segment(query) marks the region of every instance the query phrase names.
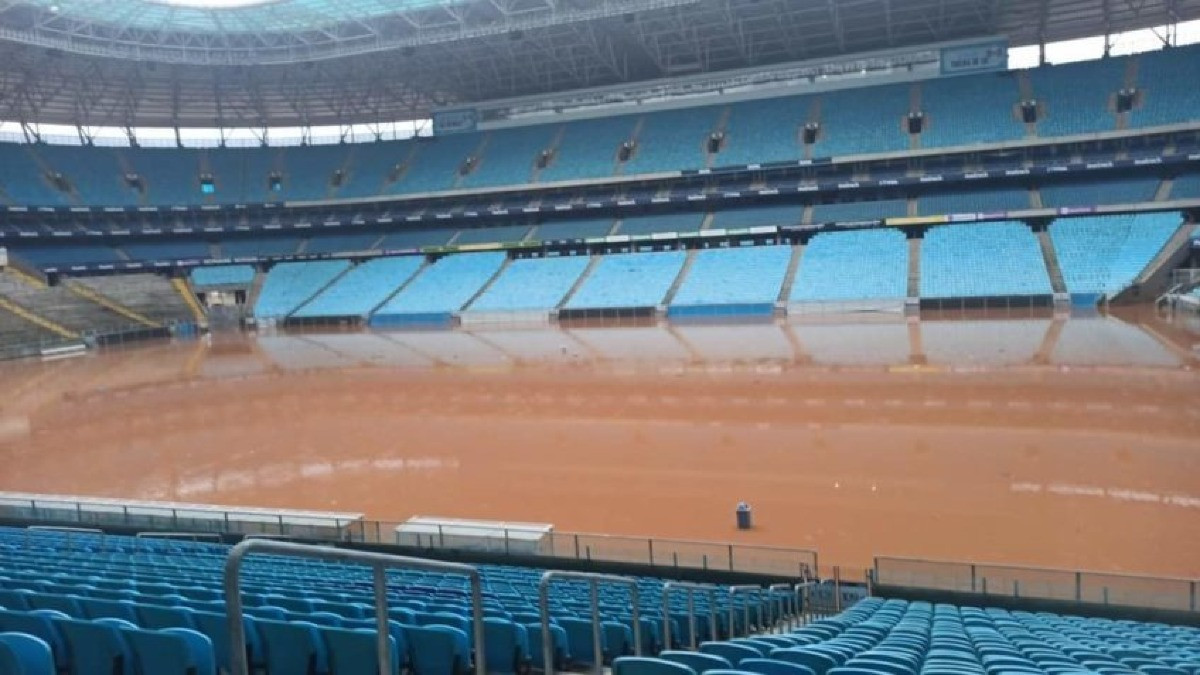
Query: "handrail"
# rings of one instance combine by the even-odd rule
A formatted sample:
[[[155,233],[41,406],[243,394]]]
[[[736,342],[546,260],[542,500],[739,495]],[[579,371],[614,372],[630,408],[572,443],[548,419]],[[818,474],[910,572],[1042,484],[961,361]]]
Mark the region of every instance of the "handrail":
[[[472,593],[475,675],[486,675],[481,577],[479,571],[470,565],[320,546],[313,546],[262,539],[244,540],[231,548],[225,564],[224,585],[230,634],[230,675],[249,675],[245,644],[244,612],[240,594],[240,571],[245,557],[252,553],[269,553],[337,562],[369,565],[373,569],[378,655],[380,675],[392,674],[389,621],[387,605],[386,569],[413,569],[463,575],[468,577]]]
[[[792,628],[792,620],[796,614],[796,599],[792,585],[785,583],[778,583],[768,586],[769,608],[771,612],[770,620],[771,624],[770,629],[774,630],[781,624],[783,619],[787,620],[784,630]],[[779,612],[775,613],[778,608]]]
[[[629,587],[631,592],[631,600],[635,655],[640,656],[642,651],[638,586],[636,580],[622,576],[555,570],[551,570],[544,573],[539,583],[539,608],[541,616],[543,667],[543,675],[554,675],[554,655],[553,638],[550,631],[549,586],[555,579],[571,579],[589,582],[593,640],[593,674],[600,675],[603,671],[602,629],[599,612],[598,586],[602,583],[618,584]]]
[[[663,611],[663,626],[664,645],[666,649],[673,649],[671,630],[672,621],[670,612],[669,601],[671,592],[677,590],[683,590],[687,592],[687,607],[689,623],[689,645],[692,652],[697,650],[696,621],[694,603],[694,594],[698,591],[706,591],[709,596],[709,601],[711,634],[715,640],[719,624],[718,617],[717,588],[713,586],[684,582],[667,581],[663,585],[662,597]]]
[[[729,603],[728,612],[729,627],[728,628],[730,638],[736,637],[736,615],[735,598],[739,595],[757,594],[761,600],[762,591],[761,587],[754,585],[735,585],[728,588],[728,599]],[[750,634],[750,607],[748,602],[743,606],[743,616],[747,633]]]
[[[222,539],[220,534],[214,533],[190,532],[166,532],[144,531],[135,533],[135,537],[141,539],[158,539],[185,540],[195,542],[203,541],[220,543]]]

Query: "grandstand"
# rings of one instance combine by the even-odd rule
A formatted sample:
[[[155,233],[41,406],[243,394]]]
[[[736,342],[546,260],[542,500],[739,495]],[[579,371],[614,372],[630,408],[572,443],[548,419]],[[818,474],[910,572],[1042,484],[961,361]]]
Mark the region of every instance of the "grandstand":
[[[253,0],[246,2],[12,0],[0,3],[0,498],[0,675],[443,675],[575,672],[659,675],[1200,675],[1200,581],[1195,576],[1197,322],[1169,313],[1176,296],[1194,298],[1200,212],[1200,50],[1181,24],[1200,19],[1200,4],[960,0],[765,2],[754,0]],[[1163,49],[1140,51],[1148,30]]]

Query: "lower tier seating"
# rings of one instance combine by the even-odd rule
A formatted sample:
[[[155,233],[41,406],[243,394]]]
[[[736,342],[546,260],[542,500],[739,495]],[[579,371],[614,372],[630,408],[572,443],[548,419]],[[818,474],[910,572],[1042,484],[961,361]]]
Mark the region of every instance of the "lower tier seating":
[[[694,261],[672,302],[671,307],[715,305],[772,304],[778,299],[793,251],[790,246],[762,246],[726,249],[709,249],[696,252]]]
[[[447,256],[428,266],[402,290],[386,302],[375,314],[375,318],[409,315],[448,314],[456,312],[469,302],[497,272],[505,262],[507,256],[502,252],[486,252]]]
[[[309,262],[281,263],[270,270],[263,285],[254,309],[254,315],[258,318],[284,318],[293,312],[302,304],[344,272],[349,268],[349,262],[344,260],[329,260]]]
[[[1183,220],[1179,213],[1144,213],[1062,219],[1051,223],[1049,230],[1067,291],[1074,293],[1090,293],[1115,295],[1131,284],[1165,245]]]
[[[908,296],[907,281],[909,261],[908,247],[905,234],[900,230],[878,229],[817,234],[810,240],[803,253],[790,293],[789,302],[812,302],[902,298]]]
[[[651,307],[660,305],[682,268],[686,255],[682,250],[661,252],[619,254],[602,257],[589,276],[566,303],[565,309],[605,309]]]
[[[559,304],[583,274],[591,260],[587,255],[555,258],[514,260],[480,297],[471,304],[468,311],[479,312],[549,311]]]
[[[425,262],[421,256],[377,258],[360,264],[351,269],[293,313],[293,318],[346,317],[365,317],[414,276]]]
[[[1038,243],[1029,227],[1018,221],[932,227],[925,235],[921,249],[920,274],[920,293],[922,298],[959,298],[972,297],[1050,295],[1052,291],[1049,275]]]

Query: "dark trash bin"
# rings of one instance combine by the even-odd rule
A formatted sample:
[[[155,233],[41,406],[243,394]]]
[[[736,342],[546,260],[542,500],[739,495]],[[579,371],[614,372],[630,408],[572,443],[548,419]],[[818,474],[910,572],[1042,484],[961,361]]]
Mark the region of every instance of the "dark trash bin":
[[[745,502],[739,502],[736,509],[736,521],[738,530],[747,530],[752,529],[753,525],[752,510],[751,506]]]

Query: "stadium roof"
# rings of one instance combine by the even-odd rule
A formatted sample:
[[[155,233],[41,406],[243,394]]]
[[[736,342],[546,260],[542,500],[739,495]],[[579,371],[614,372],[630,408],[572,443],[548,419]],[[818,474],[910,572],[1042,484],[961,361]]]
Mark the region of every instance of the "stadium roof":
[[[1200,17],[1200,0],[237,0],[239,7],[181,7],[222,0],[0,0],[0,120],[93,126],[228,127],[306,126],[385,122],[423,117],[441,106],[781,63],[985,36],[1006,36],[1014,46],[1163,25]]]

